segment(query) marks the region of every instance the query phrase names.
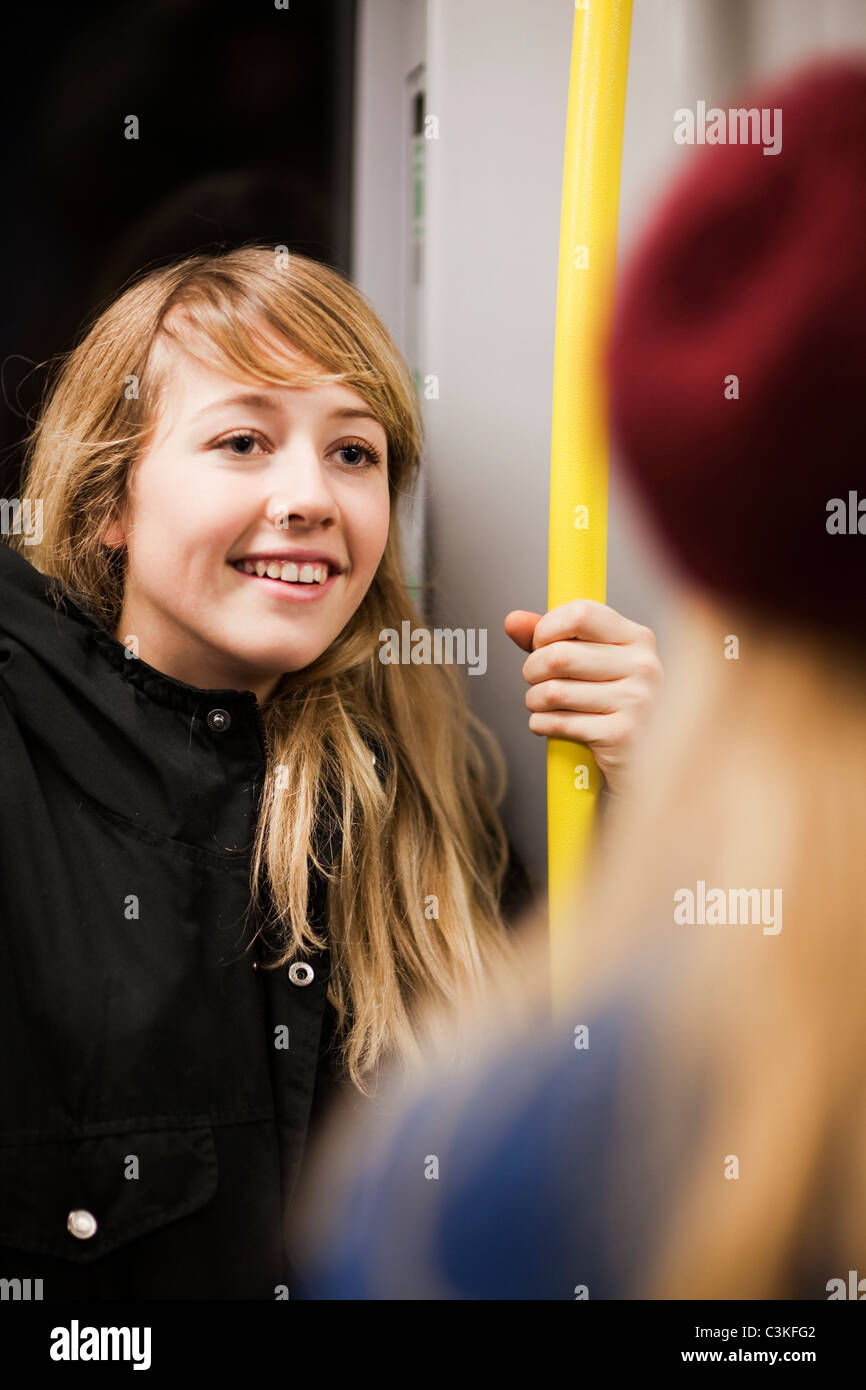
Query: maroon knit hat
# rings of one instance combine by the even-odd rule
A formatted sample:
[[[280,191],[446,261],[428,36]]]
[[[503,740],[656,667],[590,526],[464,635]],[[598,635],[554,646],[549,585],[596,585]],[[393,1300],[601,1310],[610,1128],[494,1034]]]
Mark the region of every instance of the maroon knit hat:
[[[866,534],[832,534],[830,500],[840,498],[854,519],[841,524],[866,529],[866,62],[845,59],[812,63],[786,80],[729,105],[782,110],[782,149],[765,155],[761,144],[706,144],[694,156],[658,209],[628,263],[615,304],[606,356],[610,380],[612,432],[624,465],[677,568],[704,587],[777,616],[866,637]],[[726,398],[726,381],[738,378],[739,399]]]

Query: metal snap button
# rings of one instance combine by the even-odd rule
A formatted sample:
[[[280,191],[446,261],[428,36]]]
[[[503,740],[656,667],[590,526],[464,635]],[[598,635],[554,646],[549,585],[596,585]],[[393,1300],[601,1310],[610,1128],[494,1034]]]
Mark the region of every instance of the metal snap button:
[[[309,985],[315,977],[313,969],[308,963],[296,962],[289,967],[289,977],[292,983],[301,986]]]
[[[67,1222],[67,1230],[75,1237],[81,1239],[90,1239],[97,1231],[97,1221],[91,1212],[83,1210],[72,1210],[68,1215]]]
[[[210,728],[217,732],[227,731],[231,724],[231,717],[227,710],[221,709],[212,709],[207,716],[207,722]]]

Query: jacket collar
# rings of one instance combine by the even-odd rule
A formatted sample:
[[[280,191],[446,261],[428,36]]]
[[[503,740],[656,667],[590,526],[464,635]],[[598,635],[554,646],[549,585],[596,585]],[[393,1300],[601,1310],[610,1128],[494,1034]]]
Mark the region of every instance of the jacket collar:
[[[200,714],[203,707],[227,710],[233,719],[261,721],[261,709],[254,691],[231,688],[207,688],[192,686],[160,671],[129,651],[90,608],[83,599],[55,580],[53,598],[55,603],[85,628],[111,668],[150,699],[190,715]]]

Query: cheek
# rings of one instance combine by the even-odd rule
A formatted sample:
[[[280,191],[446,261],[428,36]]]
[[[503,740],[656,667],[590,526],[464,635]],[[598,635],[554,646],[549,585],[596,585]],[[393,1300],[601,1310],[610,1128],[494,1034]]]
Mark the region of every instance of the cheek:
[[[197,485],[191,479],[179,484],[180,469],[174,475],[153,480],[151,486],[140,494],[134,520],[135,565],[140,570],[145,567],[156,584],[167,580],[169,576],[194,580],[198,576],[212,580],[215,567],[223,563],[236,538],[239,526],[237,505],[219,496],[216,488]]]
[[[362,508],[356,508],[353,517],[351,541],[355,557],[356,567],[361,568],[371,576],[378,566],[387,543],[390,526],[390,511],[389,494],[386,486],[381,494],[367,500],[366,505]]]

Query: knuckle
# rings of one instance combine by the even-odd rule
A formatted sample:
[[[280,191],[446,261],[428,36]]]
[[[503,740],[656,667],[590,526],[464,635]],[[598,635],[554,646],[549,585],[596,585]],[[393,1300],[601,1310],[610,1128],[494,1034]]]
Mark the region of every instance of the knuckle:
[[[626,715],[619,711],[610,715],[605,737],[605,746],[620,751],[624,748],[630,746],[633,739],[635,730],[633,721]]]
[[[657,656],[652,651],[642,652],[637,656],[634,667],[634,674],[641,679],[651,683],[657,681],[661,673],[661,665]]]
[[[540,689],[539,694],[542,701],[541,709],[554,710],[562,707],[564,700],[564,687],[562,683],[554,680],[548,680]]]
[[[558,678],[568,674],[572,653],[566,643],[559,643],[552,648],[550,654],[550,673]]]
[[[571,600],[569,604],[569,618],[577,626],[581,625],[586,619],[590,611],[590,600],[582,598]]]

